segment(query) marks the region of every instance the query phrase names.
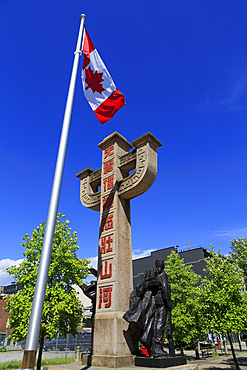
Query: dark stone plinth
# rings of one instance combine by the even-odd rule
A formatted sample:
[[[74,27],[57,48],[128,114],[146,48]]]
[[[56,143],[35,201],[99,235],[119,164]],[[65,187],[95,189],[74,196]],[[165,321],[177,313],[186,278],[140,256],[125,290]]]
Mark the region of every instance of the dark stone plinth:
[[[136,356],[138,357],[135,357],[135,366],[144,367],[152,367],[163,368],[167,367],[178,366],[187,364],[187,361],[185,356],[171,357],[163,357],[159,358],[147,357]]]
[[[92,362],[92,355],[88,353],[82,353],[81,356],[82,365],[84,365],[90,367]]]

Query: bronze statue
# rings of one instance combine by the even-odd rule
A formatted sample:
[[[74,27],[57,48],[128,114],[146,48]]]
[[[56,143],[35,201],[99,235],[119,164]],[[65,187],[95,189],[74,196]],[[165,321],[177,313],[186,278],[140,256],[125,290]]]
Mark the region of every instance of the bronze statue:
[[[161,357],[168,356],[168,353],[164,349],[164,335],[167,318],[168,316],[168,321],[166,334],[169,344],[169,356],[175,356],[174,346],[172,337],[171,316],[172,305],[171,304],[171,291],[167,275],[164,271],[164,261],[156,259],[155,264],[156,268],[146,271],[141,283],[134,289],[130,296],[130,308],[124,315],[125,320],[130,323],[130,328],[135,334],[137,338],[147,349],[151,357]]]
[[[93,280],[88,284],[84,284],[80,285],[80,287],[85,295],[91,300],[92,304],[92,322],[95,314],[96,302],[96,293],[97,281]],[[90,268],[89,270],[93,276],[95,276],[97,279],[97,272],[94,268]]]

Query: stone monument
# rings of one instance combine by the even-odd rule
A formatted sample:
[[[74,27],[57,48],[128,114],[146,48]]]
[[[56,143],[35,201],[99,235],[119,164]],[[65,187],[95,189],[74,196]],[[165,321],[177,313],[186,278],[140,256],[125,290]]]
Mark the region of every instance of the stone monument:
[[[111,367],[113,368],[133,365],[133,356],[131,352],[132,343],[130,338],[126,338],[125,334],[128,328],[128,324],[123,318],[124,313],[128,310],[130,293],[133,289],[131,236],[130,203],[130,199],[140,195],[150,188],[155,179],[157,171],[157,149],[162,145],[150,132],[130,143],[123,137],[116,132],[105,138],[98,146],[102,149],[102,167],[96,171],[88,168],[76,175],[80,180],[80,200],[84,206],[96,211],[100,211],[97,290],[96,297],[96,309],[94,321],[94,339],[92,361],[93,366]],[[136,148],[129,152],[134,146]],[[133,173],[129,174],[133,169]]]

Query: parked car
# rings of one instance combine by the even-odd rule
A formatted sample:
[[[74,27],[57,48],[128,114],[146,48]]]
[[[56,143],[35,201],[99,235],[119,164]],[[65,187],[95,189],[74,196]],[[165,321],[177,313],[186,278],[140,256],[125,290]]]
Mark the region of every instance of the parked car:
[[[67,346],[67,350],[74,351],[79,344],[82,352],[86,352],[90,349],[91,345],[91,333],[82,333],[84,334],[79,334],[75,337],[68,333],[68,337],[61,336],[57,338],[55,338],[48,342],[44,343],[43,350],[46,351],[55,351],[57,350],[62,351],[66,350]]]
[[[59,349],[58,345],[57,348],[56,345],[56,340],[59,340],[59,338],[55,339],[57,338],[55,338],[50,341],[45,342],[43,348],[44,351],[56,351],[56,348],[58,349]]]

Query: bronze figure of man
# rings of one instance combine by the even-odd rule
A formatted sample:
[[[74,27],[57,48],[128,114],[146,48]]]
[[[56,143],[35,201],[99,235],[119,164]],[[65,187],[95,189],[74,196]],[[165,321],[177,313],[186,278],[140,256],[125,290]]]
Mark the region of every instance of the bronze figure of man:
[[[174,355],[174,349],[171,330],[171,312],[172,308],[171,301],[171,291],[167,275],[164,271],[164,261],[156,259],[155,264],[156,268],[146,271],[140,284],[135,288],[130,297],[130,308],[124,315],[125,320],[129,322],[131,327],[131,330],[134,331],[137,338],[147,349],[151,357],[161,357],[168,356],[168,352],[164,351],[163,344],[167,318],[168,317],[167,335],[169,342],[170,355]]]

